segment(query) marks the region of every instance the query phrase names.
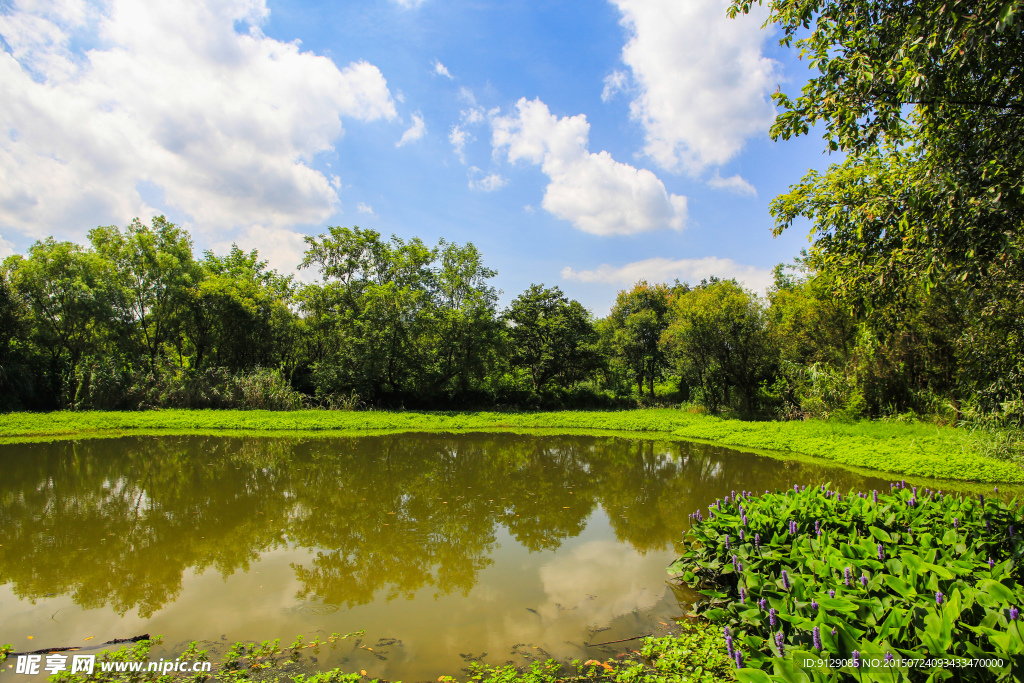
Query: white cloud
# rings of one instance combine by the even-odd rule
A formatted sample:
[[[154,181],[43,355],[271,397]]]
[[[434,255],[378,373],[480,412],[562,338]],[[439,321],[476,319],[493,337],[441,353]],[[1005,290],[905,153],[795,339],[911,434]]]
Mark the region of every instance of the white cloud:
[[[682,229],[687,216],[686,197],[667,193],[663,183],[650,171],[615,161],[608,152],[589,153],[589,125],[584,114],[560,118],[551,114],[546,104],[538,99],[531,101],[522,98],[517,102],[515,114],[504,117],[494,116],[491,121],[493,131],[492,142],[495,154],[505,149],[509,163],[522,159],[541,166],[542,171],[550,178],[542,203],[543,208],[558,217],[570,221],[580,230],[599,235],[628,234],[665,228]]]
[[[769,96],[780,79],[780,64],[764,56],[761,49],[770,32],[760,29],[768,11],[756,4],[749,15],[729,19],[726,12],[731,0],[612,0],[622,13],[622,23],[630,35],[621,57],[630,70],[640,94],[631,103],[632,116],[644,126],[646,140],[645,153],[667,170],[683,169],[695,174],[706,166],[723,164],[738,153],[748,138],[765,133],[776,115]]]
[[[449,140],[452,145],[457,156],[462,164],[466,164],[466,159],[464,149],[467,142],[473,139],[471,135],[459,125],[454,125],[449,134]]]
[[[694,285],[713,276],[725,279],[734,278],[746,287],[763,294],[774,281],[772,270],[738,263],[728,258],[708,257],[697,259],[673,259],[657,257],[631,263],[618,267],[604,264],[595,269],[578,271],[570,267],[563,268],[561,275],[563,279],[589,283],[604,283],[625,286],[631,285],[642,279],[652,282],[669,282],[677,278]]]
[[[397,117],[386,81],[377,67],[361,60],[340,68],[326,57],[300,51],[298,42],[287,43],[265,37],[256,25],[269,14],[264,0],[185,0],[173,3],[141,3],[130,0],[111,0],[100,5],[82,0],[66,0],[51,6],[26,0],[14,0],[0,17],[0,35],[11,49],[0,53],[0,165],[0,225],[37,237],[52,234],[80,239],[85,230],[100,224],[124,224],[134,216],[146,217],[157,210],[147,206],[143,195],[157,195],[164,210],[177,209],[204,232],[263,225],[262,230],[325,220],[338,206],[337,187],[311,164],[316,155],[332,150],[343,134],[342,118],[370,121]],[[72,39],[99,45],[85,53],[72,48]],[[245,34],[235,30],[236,22],[249,27]]]
[[[485,117],[485,113],[483,107],[473,107],[466,110],[462,110],[460,113],[461,120],[468,125],[482,123]]]
[[[440,61],[435,59],[434,62],[434,66],[433,70],[435,74],[443,76],[449,79],[453,79],[452,75],[446,67]]]
[[[423,137],[425,130],[425,125],[422,116],[417,112],[412,115],[413,124],[403,134],[400,140],[396,143],[396,147],[400,147],[404,145],[418,140]]]
[[[304,240],[305,234],[282,228],[270,228],[259,225],[254,225],[241,229],[233,239],[216,241],[211,248],[217,253],[227,253],[232,243],[236,243],[241,248],[246,251],[254,249],[258,250],[260,257],[268,262],[269,266],[283,274],[295,274],[298,279],[309,282],[316,278],[317,272],[309,269],[297,271],[297,267],[303,258],[306,247]]]
[[[416,8],[423,4],[426,0],[393,0],[391,1],[403,8],[410,9]]]
[[[531,205],[528,204],[523,207],[523,211],[528,214],[532,214],[531,215],[535,213],[535,208]]]
[[[14,254],[15,252],[13,243],[5,239],[0,234],[0,261]]]
[[[374,211],[372,206],[364,203],[360,201],[357,206],[357,211],[360,213],[368,214],[372,216],[376,215]]]
[[[629,75],[625,72],[616,70],[604,78],[604,87],[601,96],[602,101],[608,102],[618,93],[626,90],[629,82]]]
[[[708,185],[713,188],[725,190],[740,195],[753,196],[757,196],[757,191],[754,186],[741,176],[737,174],[726,178],[722,178],[717,170],[715,173],[708,181]]]
[[[507,184],[507,180],[498,174],[490,174],[478,180],[470,178],[468,185],[470,189],[481,190],[485,192],[491,192],[502,187]],[[473,167],[476,171],[480,170]]]
[[[477,101],[472,91],[468,88],[464,86],[460,86],[458,95],[458,99],[467,103],[474,107],[477,106]]]

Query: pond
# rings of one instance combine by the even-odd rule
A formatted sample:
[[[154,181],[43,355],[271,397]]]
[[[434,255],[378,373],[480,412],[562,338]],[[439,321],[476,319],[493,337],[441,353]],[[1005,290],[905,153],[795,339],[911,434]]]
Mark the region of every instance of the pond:
[[[209,437],[134,437],[0,446],[0,643],[13,643],[16,652],[63,646],[99,647],[96,643],[145,633],[164,636],[165,654],[192,638],[218,646],[238,640],[258,641],[366,631],[319,653],[317,666],[340,666],[393,680],[436,680],[440,674],[457,674],[471,661],[524,663],[532,659],[606,657],[637,643],[595,644],[670,630],[685,613],[687,596],[667,582],[666,566],[676,557],[689,514],[732,490],[763,490],[830,481],[838,488],[885,488],[886,481],[813,464],[783,461],[701,444],[604,436],[423,433],[329,438]]]

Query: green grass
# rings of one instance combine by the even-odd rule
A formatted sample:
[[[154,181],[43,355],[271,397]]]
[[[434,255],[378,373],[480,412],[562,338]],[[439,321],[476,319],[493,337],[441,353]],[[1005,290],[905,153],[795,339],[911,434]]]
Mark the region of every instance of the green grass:
[[[983,455],[981,438],[966,430],[918,423],[907,424],[867,421],[845,423],[817,421],[760,422],[726,419],[671,409],[656,409],[608,412],[580,411],[524,413],[358,412],[316,410],[294,411],[173,410],[137,412],[85,412],[13,413],[0,416],[0,443],[131,434],[248,432],[253,433],[347,433],[434,431],[556,430],[581,433],[604,430],[645,433],[720,444],[741,449],[818,457],[852,468],[880,471],[905,476],[994,483],[1024,483],[1024,471],[1018,463]]]

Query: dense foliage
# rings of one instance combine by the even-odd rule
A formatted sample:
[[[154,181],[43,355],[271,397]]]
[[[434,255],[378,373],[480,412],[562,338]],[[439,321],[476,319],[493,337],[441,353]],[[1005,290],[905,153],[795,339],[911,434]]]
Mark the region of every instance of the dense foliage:
[[[1024,1],[1010,0],[763,0],[769,11],[767,23],[780,30],[782,46],[795,46],[813,73],[798,97],[779,92],[772,97],[782,110],[771,131],[774,140],[820,131],[827,150],[841,152],[844,158],[823,173],[811,172],[771,204],[778,234],[802,218],[811,220],[813,244],[808,261],[817,276],[817,290],[855,316],[860,328],[842,356],[825,365],[827,382],[869,406],[932,411],[937,403],[950,403],[953,412],[985,413],[1019,423],[1024,419],[1024,259],[1024,61]],[[749,11],[754,0],[732,0],[731,14]]]
[[[997,499],[959,497],[897,483],[891,492],[841,493],[821,485],[756,496],[743,491],[709,506],[707,520],[700,511],[690,516],[695,522],[687,536],[689,548],[675,566],[684,582],[702,587],[707,600],[697,607],[706,618],[720,626],[741,681],[851,680],[1020,680],[1024,667],[1024,640],[1019,612],[1024,605],[1021,565],[1024,543],[1020,533],[1024,520],[1015,501],[1009,505]],[[971,667],[969,660],[1000,661],[998,665]]]

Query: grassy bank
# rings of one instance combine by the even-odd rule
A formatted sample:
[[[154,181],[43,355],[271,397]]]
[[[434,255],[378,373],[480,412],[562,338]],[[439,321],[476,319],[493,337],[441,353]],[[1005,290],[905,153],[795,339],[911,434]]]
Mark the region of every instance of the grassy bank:
[[[982,438],[962,429],[916,423],[905,424],[864,421],[848,423],[813,421],[758,422],[719,418],[678,410],[664,409],[609,412],[572,411],[537,413],[463,413],[304,411],[192,411],[13,413],[0,416],[0,443],[5,442],[129,433],[156,434],[171,432],[280,432],[448,431],[549,429],[653,432],[683,439],[710,441],[731,447],[809,455],[827,459],[846,466],[876,470],[902,475],[985,482],[1024,483],[1024,471],[1018,463],[984,456]]]

